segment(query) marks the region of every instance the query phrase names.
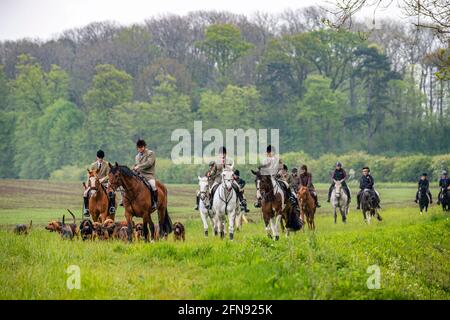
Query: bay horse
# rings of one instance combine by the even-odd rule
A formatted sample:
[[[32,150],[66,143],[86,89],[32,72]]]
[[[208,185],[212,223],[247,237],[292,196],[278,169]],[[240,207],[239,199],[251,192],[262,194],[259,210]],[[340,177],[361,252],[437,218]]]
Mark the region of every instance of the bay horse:
[[[132,220],[134,216],[143,218],[143,229],[145,242],[149,241],[149,225],[151,240],[153,242],[155,238],[155,226],[151,218],[151,213],[155,211],[152,207],[151,191],[145,182],[143,177],[126,166],[120,165],[116,162],[114,166],[110,164],[109,182],[109,186],[114,192],[118,187],[122,187],[124,191],[123,196],[123,204],[125,211],[125,216],[128,228],[128,241],[132,243],[133,227],[133,222]],[[167,239],[168,234],[172,233],[172,223],[167,210],[167,189],[160,181],[156,180],[156,184],[158,192],[158,198],[157,209],[160,238]]]
[[[349,209],[349,200],[347,195],[344,191],[342,187],[342,182],[338,181],[335,181],[334,187],[332,191],[330,199],[332,205],[334,209],[334,222],[336,225],[337,221],[337,208],[339,208],[340,213],[342,217],[342,222],[346,224],[346,221]]]
[[[269,238],[274,238],[276,242],[279,238],[279,231],[280,227],[283,228],[283,220],[286,225],[285,231],[286,233],[286,237],[288,237],[290,229],[295,230],[299,230],[302,226],[296,213],[296,212],[289,202],[285,197],[284,192],[278,184],[274,187],[272,181],[272,177],[267,175],[263,175],[258,171],[250,171],[256,176],[255,180],[256,188],[262,199],[261,204],[261,208],[266,231]]]
[[[305,215],[306,217],[306,221],[310,230],[315,230],[315,226],[314,217],[316,209],[315,201],[313,197],[310,192],[309,188],[306,186],[301,186],[297,192],[297,197],[300,209],[301,214],[301,218],[305,223]]]
[[[417,192],[419,192],[418,197],[419,203],[420,213],[422,216],[424,209],[426,214],[428,212],[428,208],[430,201],[429,197],[427,193],[427,189],[426,188],[422,188]]]
[[[236,210],[238,206],[238,200],[236,192],[233,188],[233,170],[223,170],[222,175],[222,181],[215,191],[213,199],[213,204],[212,208],[215,234],[219,233],[221,238],[223,239],[225,235],[225,225],[226,215],[228,215],[229,233],[229,237],[232,241],[234,237],[234,229],[236,214]]]
[[[377,216],[376,217],[379,221],[383,221],[378,211],[378,201],[374,190],[366,189],[362,191],[361,198],[361,209],[363,213],[364,220],[365,220],[367,224],[370,224],[372,215],[373,216]]]
[[[89,188],[89,211],[93,221],[103,223],[107,219],[111,219],[114,221],[116,215],[110,215],[108,209],[109,200],[108,195],[106,189],[100,182],[97,174],[98,170],[97,169],[91,170],[87,169],[88,173],[88,185],[83,184],[85,189]]]

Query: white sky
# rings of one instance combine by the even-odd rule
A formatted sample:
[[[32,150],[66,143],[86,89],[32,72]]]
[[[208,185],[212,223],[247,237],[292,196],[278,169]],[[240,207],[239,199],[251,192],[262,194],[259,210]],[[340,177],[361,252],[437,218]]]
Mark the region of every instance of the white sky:
[[[47,39],[67,29],[84,26],[94,21],[102,21],[107,20],[116,21],[122,24],[139,23],[152,16],[168,13],[185,14],[191,11],[202,10],[210,10],[227,11],[249,15],[257,11],[277,13],[289,8],[294,9],[314,5],[324,5],[333,0],[0,0],[0,40],[15,40],[21,38],[36,38]],[[376,16],[385,15],[396,17],[399,13],[399,9],[391,8],[382,11]]]

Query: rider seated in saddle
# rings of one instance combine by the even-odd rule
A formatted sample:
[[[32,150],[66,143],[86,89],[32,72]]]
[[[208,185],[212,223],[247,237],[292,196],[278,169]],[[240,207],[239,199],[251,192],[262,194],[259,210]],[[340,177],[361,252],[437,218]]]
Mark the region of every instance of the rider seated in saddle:
[[[209,208],[212,208],[213,201],[215,192],[217,188],[222,182],[222,172],[225,170],[233,170],[234,165],[234,161],[230,158],[227,157],[227,149],[223,146],[219,148],[219,158],[215,161],[210,163],[210,168],[206,175],[210,184],[210,199]],[[247,212],[247,204],[242,192],[241,191],[239,186],[236,181],[233,181],[232,186],[236,193],[243,210]],[[205,205],[208,206],[208,204]]]
[[[370,171],[369,167],[363,167],[362,172],[363,174],[360,179],[360,190],[357,195],[357,210],[361,209],[360,208],[360,201],[363,191],[367,189],[373,191],[377,199],[377,207],[380,208],[380,200],[378,192],[374,189],[374,180],[372,176],[370,175]]]
[[[138,153],[135,158],[135,164],[133,168],[136,172],[146,179],[150,187],[152,202],[152,209],[156,209],[158,200],[158,195],[155,177],[156,157],[155,153],[152,150],[148,149],[145,140],[139,139],[136,144],[136,146]]]
[[[427,173],[423,173],[421,177],[418,182],[418,191],[416,192],[416,196],[415,200],[416,204],[419,200],[419,192],[424,191],[425,191],[429,198],[431,204],[432,202],[432,197],[431,193],[429,189],[429,181],[427,175]]]
[[[303,186],[309,187],[308,188],[315,201],[315,204],[317,208],[321,207],[319,203],[318,202],[318,197],[314,186],[312,182],[312,174],[308,172],[307,166],[306,165],[302,165],[300,169],[299,182],[299,188]]]
[[[263,163],[263,164],[258,167],[262,176],[270,176],[272,183],[274,189],[278,181],[280,186],[284,193],[286,199],[291,199],[293,195],[289,191],[289,187],[287,181],[282,179],[283,169],[283,164],[281,160],[275,154],[275,148],[270,145],[266,148],[266,158]],[[261,202],[262,198],[259,189],[257,189],[257,201],[254,206],[257,207],[261,207]],[[285,170],[287,172],[287,166]]]
[[[348,203],[352,202],[351,201],[351,196],[350,191],[346,183],[347,175],[346,171],[342,168],[342,164],[339,162],[337,162],[334,170],[332,176],[332,181],[333,181],[329,188],[327,202],[330,202],[331,194],[334,188],[335,184],[336,181],[340,181],[343,188],[348,198]]]
[[[442,173],[441,179],[439,181],[439,186],[440,190],[438,196],[438,200],[437,204],[439,205],[440,203],[441,195],[443,191],[448,189],[450,185],[450,179],[446,170],[445,169]]]
[[[234,181],[236,182],[239,187],[240,192],[242,193],[243,199],[245,202],[245,204],[246,204],[246,200],[244,196],[244,190],[246,182],[246,181],[241,178],[240,177],[240,172],[239,170],[235,170],[233,174]],[[245,206],[241,204],[241,207],[244,212],[248,212],[250,211],[247,207],[246,205]]]
[[[96,170],[99,181],[103,186],[107,189],[109,170],[109,164],[105,159],[105,153],[101,150],[97,150],[96,161],[90,165],[89,170]],[[85,217],[89,217],[89,198],[90,186],[84,192],[83,196],[84,200],[83,205],[83,214]],[[108,202],[109,214],[114,215],[116,210],[115,207],[115,194],[111,191],[108,195]],[[87,181],[88,186],[90,181]]]

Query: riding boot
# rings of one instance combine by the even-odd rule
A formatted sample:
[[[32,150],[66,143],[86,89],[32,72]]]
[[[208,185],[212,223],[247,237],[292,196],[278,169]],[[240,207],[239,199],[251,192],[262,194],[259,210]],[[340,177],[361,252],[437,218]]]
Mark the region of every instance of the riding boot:
[[[196,199],[196,207],[195,205],[194,210],[199,210],[199,197],[197,194]]]
[[[355,209],[360,210],[360,194],[358,194],[357,197],[357,208]]]
[[[437,205],[440,205],[441,191],[438,193],[437,201]]]
[[[258,198],[256,202],[254,203],[254,207],[257,208],[261,208],[262,204],[261,203],[261,199]]]
[[[157,190],[155,190],[151,189],[152,195],[152,209],[156,209],[157,207],[158,198],[158,194]]]
[[[331,195],[333,187],[333,185],[332,185],[329,187],[328,194],[327,202],[330,202]]]
[[[430,205],[431,204],[433,203],[432,199],[432,195],[430,191],[427,192],[427,193],[429,197],[430,201]]]
[[[108,199],[109,214],[112,215],[114,215],[116,213],[115,202],[115,196],[113,192],[111,192],[107,195],[109,196]]]
[[[246,199],[242,199],[241,203],[241,207],[244,212],[248,213],[250,211],[247,207],[247,204]]]
[[[83,214],[85,217],[89,217],[90,216],[89,207],[89,198],[87,197],[83,197],[84,202],[82,203],[84,204],[83,207]]]

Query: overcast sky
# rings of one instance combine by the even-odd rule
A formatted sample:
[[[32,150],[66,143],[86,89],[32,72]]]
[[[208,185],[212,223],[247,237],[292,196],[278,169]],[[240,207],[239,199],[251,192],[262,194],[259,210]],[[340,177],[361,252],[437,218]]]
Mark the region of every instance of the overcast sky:
[[[222,10],[249,15],[257,11],[277,13],[289,8],[296,9],[307,6],[328,4],[331,0],[193,0],[0,0],[0,40],[15,40],[23,37],[48,39],[67,29],[75,27],[81,27],[91,22],[108,20],[126,24],[141,22],[152,16],[168,13],[185,14],[191,11],[202,10]],[[400,12],[394,8],[381,11],[381,15],[397,16]]]

